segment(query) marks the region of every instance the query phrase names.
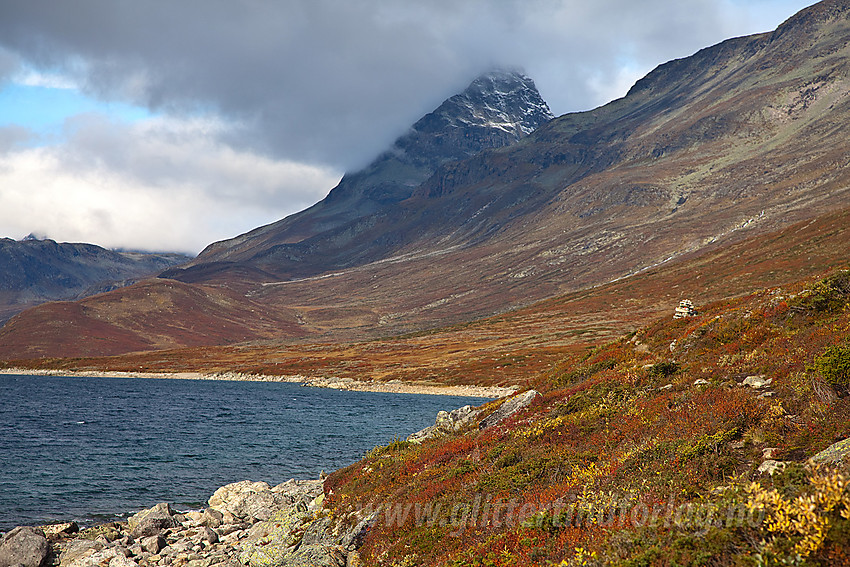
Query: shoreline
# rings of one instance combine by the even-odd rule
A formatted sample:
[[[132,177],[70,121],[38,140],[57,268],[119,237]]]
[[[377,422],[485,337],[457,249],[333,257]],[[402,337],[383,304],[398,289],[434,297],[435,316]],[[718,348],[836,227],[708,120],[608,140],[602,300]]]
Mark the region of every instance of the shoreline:
[[[301,375],[272,375],[246,374],[234,372],[214,373],[192,372],[148,372],[59,370],[15,368],[0,369],[0,375],[66,376],[71,377],[122,378],[198,380],[225,381],[280,382],[301,384],[304,386],[349,391],[469,397],[496,399],[512,395],[521,389],[517,386],[507,387],[463,385],[439,385],[428,383],[404,382],[397,380],[385,382],[362,382],[347,378],[340,379],[328,378],[312,378]]]

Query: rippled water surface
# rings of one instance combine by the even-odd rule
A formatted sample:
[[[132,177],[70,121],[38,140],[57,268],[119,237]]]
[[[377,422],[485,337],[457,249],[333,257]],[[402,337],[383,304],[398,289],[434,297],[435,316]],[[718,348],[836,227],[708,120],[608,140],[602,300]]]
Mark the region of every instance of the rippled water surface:
[[[218,486],[241,480],[264,480],[273,485],[291,478],[317,478],[321,470],[331,471],[354,462],[373,446],[386,443],[432,424],[437,411],[487,401],[475,398],[334,391],[284,383],[60,377],[0,375],[0,532],[18,525],[72,519],[85,523],[109,519],[162,502],[170,502],[178,508],[201,507]]]

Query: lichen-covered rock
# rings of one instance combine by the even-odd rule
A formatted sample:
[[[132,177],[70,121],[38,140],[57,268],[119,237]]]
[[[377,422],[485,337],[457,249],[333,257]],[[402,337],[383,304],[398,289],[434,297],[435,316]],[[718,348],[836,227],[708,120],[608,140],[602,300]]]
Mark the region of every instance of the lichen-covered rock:
[[[765,459],[759,467],[757,471],[762,474],[772,475],[783,470],[788,463],[771,459]]]
[[[530,390],[526,392],[513,397],[504,402],[496,411],[479,423],[479,429],[483,430],[496,425],[511,416],[526,408],[537,398],[542,395],[535,390]]]
[[[237,517],[263,521],[269,520],[278,512],[292,504],[292,496],[281,492],[274,492],[266,482],[240,481],[218,489],[209,500],[210,507],[223,513],[228,512]]]
[[[288,557],[285,564],[286,567],[346,567],[347,563],[347,554],[342,548],[335,546],[313,545],[309,546],[302,546]]]
[[[16,527],[0,539],[0,567],[13,567],[17,566],[30,567],[40,567],[48,558],[50,551],[49,543],[42,530],[30,527]]]
[[[67,523],[62,523],[40,526],[40,528],[48,539],[60,537],[66,537],[79,532],[79,525],[75,522],[65,522]]]
[[[123,536],[122,528],[121,525],[115,522],[110,522],[81,530],[78,537],[90,540],[95,540],[102,537],[108,543],[117,540]]]
[[[252,567],[271,567],[287,565],[289,557],[297,548],[301,542],[303,534],[312,516],[292,509],[286,511],[281,511],[267,521],[260,522],[249,528],[246,540],[242,545],[242,551],[239,557],[243,563]]]
[[[842,462],[850,457],[850,437],[841,441],[835,443],[826,449],[816,454],[812,459],[814,461],[819,463],[834,464]]]
[[[762,389],[768,387],[772,383],[772,379],[766,379],[764,375],[753,375],[751,376],[747,376],[743,381],[741,385],[744,386],[748,386],[754,389]]]

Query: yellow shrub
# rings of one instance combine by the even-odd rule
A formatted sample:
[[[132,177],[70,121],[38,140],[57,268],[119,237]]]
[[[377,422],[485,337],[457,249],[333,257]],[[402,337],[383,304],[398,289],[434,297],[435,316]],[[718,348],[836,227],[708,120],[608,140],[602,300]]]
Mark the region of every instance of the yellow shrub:
[[[786,499],[775,489],[767,490],[758,483],[751,483],[747,489],[748,497],[747,507],[752,511],[763,511],[765,515],[764,527],[772,536],[772,540],[764,543],[768,547],[772,547],[778,535],[795,540],[795,552],[804,558],[820,549],[830,527],[830,516],[837,511],[842,518],[850,519],[850,494],[848,494],[848,479],[838,472],[811,464],[808,466],[811,491],[807,494],[802,494],[792,499]]]

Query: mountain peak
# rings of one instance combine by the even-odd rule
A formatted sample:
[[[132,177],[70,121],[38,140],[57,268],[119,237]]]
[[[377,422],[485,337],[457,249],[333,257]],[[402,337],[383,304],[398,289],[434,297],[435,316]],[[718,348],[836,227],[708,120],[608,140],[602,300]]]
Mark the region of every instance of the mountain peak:
[[[540,95],[532,79],[521,72],[497,69],[486,72],[478,77],[462,92],[446,100],[433,112],[427,115],[413,126],[413,132],[435,132],[442,128],[491,128],[505,132],[517,140],[529,134],[541,125],[554,118],[547,104]]]
[[[303,211],[235,238],[210,245],[192,265],[206,262],[243,261],[272,247],[297,243],[338,228],[410,197],[415,189],[426,180],[440,167],[448,163],[469,158],[485,150],[507,146],[526,136],[554,117],[531,79],[520,71],[495,69],[482,74],[471,82],[465,90],[447,99],[434,110],[420,119],[386,151],[363,169],[346,175],[324,200]],[[168,272],[169,277],[188,278],[188,273],[184,272]]]
[[[834,20],[841,18],[846,19],[850,19],[850,0],[821,0],[823,1],[803,9],[792,16],[777,28],[773,35],[782,35],[791,30],[796,30],[817,27]]]

